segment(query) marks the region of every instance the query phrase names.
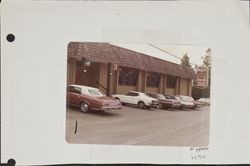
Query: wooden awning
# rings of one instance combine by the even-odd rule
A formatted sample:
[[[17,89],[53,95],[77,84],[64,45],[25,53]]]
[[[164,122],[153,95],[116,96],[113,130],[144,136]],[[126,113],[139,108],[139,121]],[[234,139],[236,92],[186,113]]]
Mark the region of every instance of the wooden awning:
[[[93,42],[70,42],[68,46],[68,58],[75,58],[79,60],[83,58],[91,62],[109,63],[110,62],[114,64],[119,64],[117,65],[128,67],[135,68],[143,70],[167,74],[184,78],[189,78],[191,79],[195,77],[195,72],[192,68],[180,65],[167,61],[157,58],[144,54],[140,53],[124,48],[107,43]]]

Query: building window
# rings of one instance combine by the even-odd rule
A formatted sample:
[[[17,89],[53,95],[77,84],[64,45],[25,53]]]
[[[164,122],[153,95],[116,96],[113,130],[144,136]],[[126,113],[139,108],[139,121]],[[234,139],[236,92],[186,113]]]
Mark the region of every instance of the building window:
[[[177,77],[175,76],[168,75],[167,78],[167,88],[175,88],[176,83],[177,79]]]
[[[161,75],[158,73],[149,72],[147,76],[146,86],[151,87],[159,87],[159,84]]]
[[[122,67],[119,73],[119,84],[122,85],[136,85],[138,76],[139,75],[139,71],[138,69],[134,69],[125,67]]]

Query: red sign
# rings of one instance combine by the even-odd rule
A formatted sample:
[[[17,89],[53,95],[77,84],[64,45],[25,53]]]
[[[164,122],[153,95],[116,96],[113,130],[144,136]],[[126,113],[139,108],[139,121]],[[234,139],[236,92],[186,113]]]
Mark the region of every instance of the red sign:
[[[196,70],[196,86],[199,88],[203,89],[208,87],[208,68],[204,66],[200,66],[202,67],[197,67]]]

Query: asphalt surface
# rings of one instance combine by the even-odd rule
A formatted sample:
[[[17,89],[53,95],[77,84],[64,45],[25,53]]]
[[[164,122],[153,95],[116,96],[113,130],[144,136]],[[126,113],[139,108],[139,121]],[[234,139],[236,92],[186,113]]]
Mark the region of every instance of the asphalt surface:
[[[68,143],[87,144],[97,144],[130,145],[171,146],[208,146],[209,128],[209,107],[202,107],[195,110],[176,110],[172,109],[166,110],[157,109],[153,108],[149,110],[125,106],[124,107],[116,112],[109,113],[98,111],[93,111],[89,113],[82,113],[78,108],[68,107],[66,114],[66,139]]]

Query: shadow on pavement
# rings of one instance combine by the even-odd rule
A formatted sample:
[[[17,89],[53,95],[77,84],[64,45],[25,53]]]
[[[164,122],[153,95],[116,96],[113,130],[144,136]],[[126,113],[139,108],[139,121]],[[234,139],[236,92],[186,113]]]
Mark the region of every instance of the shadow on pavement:
[[[168,108],[170,109],[165,109],[165,111],[174,112],[185,112],[183,111],[188,112],[200,111],[202,110],[193,109],[189,109],[185,108],[181,109],[172,109]]]
[[[113,111],[107,112],[103,111],[91,110],[89,112],[85,113],[81,112],[80,108],[72,106],[67,106],[66,108],[71,110],[73,111],[77,111],[83,114],[83,115],[86,114],[90,115],[103,116],[119,116],[121,115],[117,114],[119,111],[123,111],[121,110],[114,111],[112,112]]]
[[[179,109],[169,108],[167,109],[162,109],[162,110],[170,112],[180,112],[184,110]]]
[[[122,110],[120,110],[112,112],[98,111],[91,110],[91,111],[86,114],[89,114],[99,116],[104,116],[111,117],[116,116],[120,116],[120,115],[116,113],[120,113],[118,112]]]

